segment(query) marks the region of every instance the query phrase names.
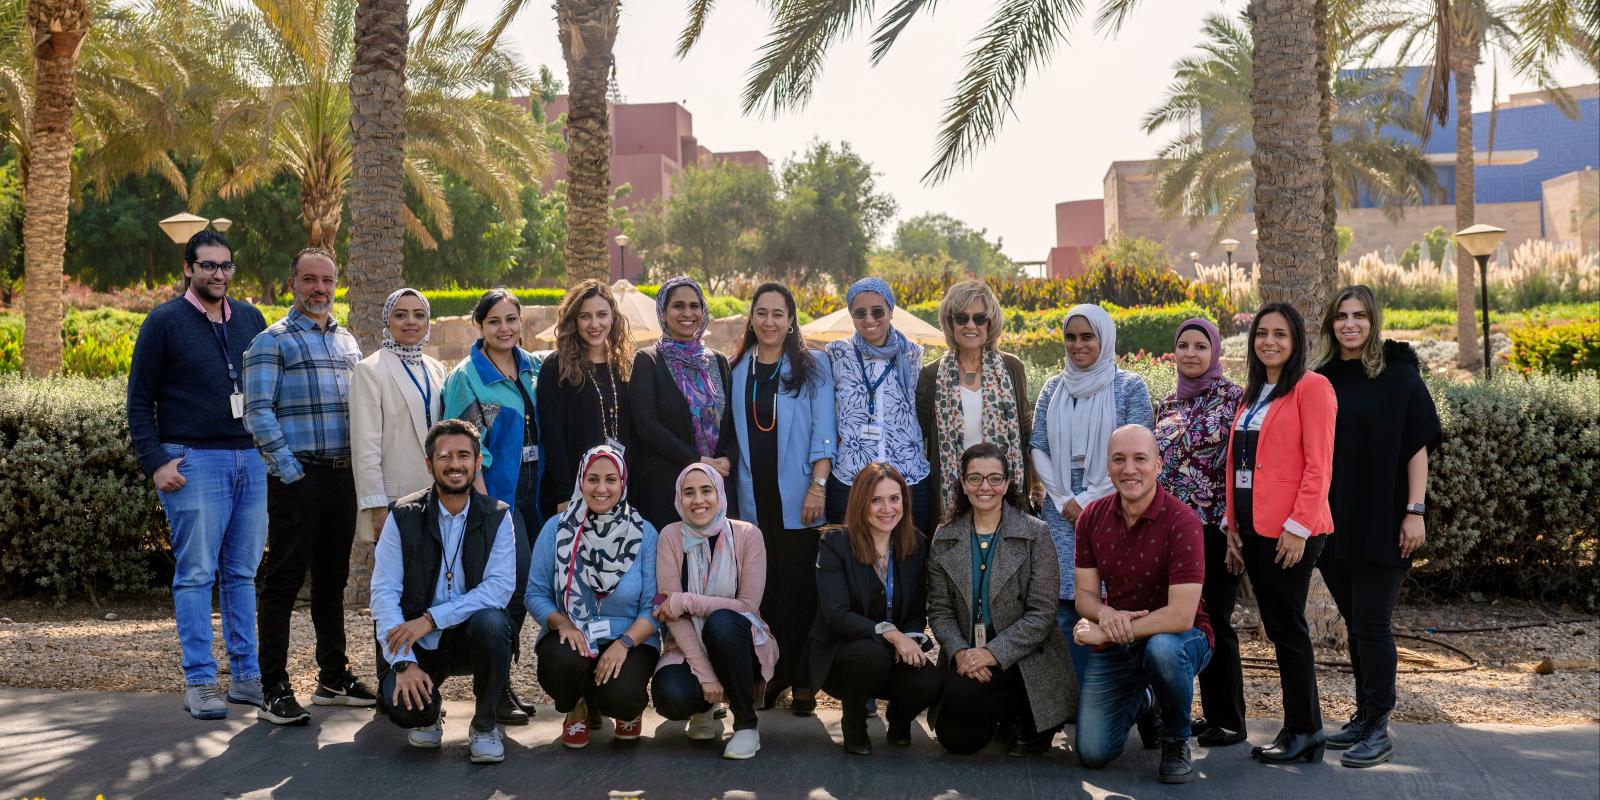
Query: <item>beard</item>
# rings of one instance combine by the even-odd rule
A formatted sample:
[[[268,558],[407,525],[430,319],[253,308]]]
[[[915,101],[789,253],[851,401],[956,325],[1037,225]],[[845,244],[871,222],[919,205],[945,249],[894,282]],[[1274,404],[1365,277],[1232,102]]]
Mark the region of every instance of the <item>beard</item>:
[[[225,280],[219,292],[211,286],[211,280],[197,271],[195,275],[190,278],[190,288],[202,299],[215,302],[223,300],[226,296],[231,283]]]
[[[320,302],[314,301],[307,297],[296,294],[295,299],[305,311],[315,314],[325,314],[330,312],[333,302],[331,298]]]
[[[472,491],[476,474],[469,471],[460,487],[454,487],[447,483],[448,477],[439,475],[435,475],[435,486],[439,493],[457,496],[468,494]]]

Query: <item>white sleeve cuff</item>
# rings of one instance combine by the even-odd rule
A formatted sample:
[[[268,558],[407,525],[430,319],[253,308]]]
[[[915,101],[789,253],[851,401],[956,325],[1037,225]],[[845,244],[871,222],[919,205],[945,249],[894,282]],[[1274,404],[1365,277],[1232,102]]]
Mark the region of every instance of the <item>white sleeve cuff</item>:
[[[1284,532],[1292,534],[1303,539],[1308,539],[1313,535],[1311,531],[1303,525],[1290,518],[1285,520],[1284,527]]]
[[[387,495],[383,494],[365,496],[358,498],[358,510],[364,510],[374,508],[386,508],[389,503],[389,499]]]

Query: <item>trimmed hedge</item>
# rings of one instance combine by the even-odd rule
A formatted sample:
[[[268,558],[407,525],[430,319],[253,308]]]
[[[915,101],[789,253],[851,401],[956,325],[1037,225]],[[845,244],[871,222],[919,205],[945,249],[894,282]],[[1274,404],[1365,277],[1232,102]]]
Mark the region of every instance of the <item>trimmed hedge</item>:
[[[1141,352],[1154,355],[1172,353],[1174,332],[1183,321],[1196,317],[1209,317],[1204,308],[1192,303],[1162,306],[1123,308],[1107,303],[1106,307],[1117,329],[1117,351],[1120,356]],[[1026,361],[1059,364],[1064,357],[1064,345],[1061,335],[1061,328],[1068,309],[1051,309],[1037,312],[1007,312],[1007,332],[1001,336],[1000,349],[1014,354]]]
[[[1512,345],[1508,360],[1511,367],[1526,374],[1547,373],[1571,377],[1584,372],[1600,374],[1600,319],[1557,325],[1527,326],[1511,330],[1510,337]]]

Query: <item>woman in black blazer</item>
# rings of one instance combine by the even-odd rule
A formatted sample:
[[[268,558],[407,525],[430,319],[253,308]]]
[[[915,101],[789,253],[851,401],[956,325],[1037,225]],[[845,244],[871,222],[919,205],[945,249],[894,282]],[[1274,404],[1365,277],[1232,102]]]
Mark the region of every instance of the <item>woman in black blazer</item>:
[[[850,489],[845,528],[831,530],[821,539],[817,567],[818,613],[810,634],[809,660],[810,682],[841,701],[844,749],[851,754],[867,755],[872,752],[866,729],[867,699],[887,698],[888,742],[900,746],[910,745],[910,723],[939,699],[943,678],[926,653],[932,644],[925,634],[927,539],[915,530],[909,511],[911,492],[900,472],[886,463],[870,463],[857,474]]]
[[[636,509],[658,529],[680,520],[674,504],[674,476],[691,463],[706,462],[725,478],[729,476],[736,435],[729,393],[732,383],[729,362],[723,354],[704,346],[702,338],[710,318],[702,289],[691,277],[679,276],[664,282],[655,300],[664,335],[656,345],[642,349],[635,356],[628,388],[629,410],[633,420],[634,443],[627,454],[633,473],[645,477],[633,486]]]

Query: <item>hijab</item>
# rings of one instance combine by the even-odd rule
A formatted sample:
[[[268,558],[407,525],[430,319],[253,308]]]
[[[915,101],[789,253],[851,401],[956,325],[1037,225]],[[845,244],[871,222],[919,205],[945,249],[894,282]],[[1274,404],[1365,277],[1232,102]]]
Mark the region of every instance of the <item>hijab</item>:
[[[689,408],[697,453],[703,457],[716,455],[725,403],[721,373],[714,362],[715,352],[704,347],[703,338],[710,315],[701,286],[689,276],[676,276],[663,283],[656,297],[656,308],[663,331],[669,330],[665,316],[666,306],[672,293],[683,286],[691,288],[702,305],[702,319],[691,340],[683,341],[664,334],[655,348],[665,359],[668,370]]]
[[[873,276],[857,280],[848,290],[846,296],[846,308],[848,314],[856,297],[864,292],[874,292],[883,297],[889,313],[886,323],[889,335],[882,347],[869,344],[858,332],[852,335],[851,343],[861,356],[888,360],[898,358],[895,362],[897,378],[909,402],[915,397],[915,388],[921,367],[922,347],[912,342],[893,326],[892,317],[896,304],[895,297],[888,283],[879,277]],[[862,375],[862,381],[867,380],[867,375]]]
[[[728,519],[728,503],[724,480],[716,470],[703,463],[693,463],[683,469],[675,482],[674,505],[681,519],[682,548],[687,562],[687,591],[697,594],[730,598],[737,594],[737,567],[731,537],[721,540],[721,545],[714,548],[710,538],[732,533]],[[690,522],[682,497],[682,488],[687,478],[694,472],[704,473],[709,479],[717,495],[717,507],[713,517],[706,525],[697,527]]]
[[[383,316],[384,324],[381,336],[380,347],[391,352],[404,363],[413,366],[422,366],[424,357],[423,349],[431,337],[431,307],[426,297],[417,290],[410,288],[403,288],[390,293],[383,306]],[[390,328],[391,313],[400,298],[408,295],[413,296],[419,299],[428,318],[423,337],[416,345],[401,345],[393,337]]]
[[[584,598],[590,595],[565,591],[570,579],[580,581],[596,595],[608,594],[616,587],[635,562],[639,553],[645,522],[627,501],[627,467],[621,453],[610,445],[601,444],[585,452],[580,460],[575,487],[566,512],[561,516],[556,533],[554,585],[565,598],[565,612],[581,629],[583,622],[599,617],[597,603],[592,606]],[[621,486],[620,495],[615,505],[604,513],[594,513],[588,507],[582,492],[586,471],[599,459],[609,459],[619,472]]]
[[[1221,362],[1221,337],[1217,326],[1208,319],[1198,317],[1187,320],[1181,324],[1174,338],[1174,344],[1188,330],[1198,330],[1204,333],[1210,344],[1211,360],[1207,371],[1197,378],[1191,378],[1178,371],[1176,393],[1179,400],[1191,399],[1207,391],[1223,373]]]
[[[1073,466],[1081,457],[1086,487],[1106,477],[1109,438],[1116,425],[1116,402],[1114,394],[1116,331],[1109,314],[1098,305],[1080,304],[1070,309],[1063,323],[1063,334],[1073,318],[1082,317],[1088,321],[1101,347],[1098,359],[1088,368],[1076,367],[1069,355],[1065,361],[1061,384],[1053,394],[1049,410],[1047,435],[1056,486],[1071,487]]]

